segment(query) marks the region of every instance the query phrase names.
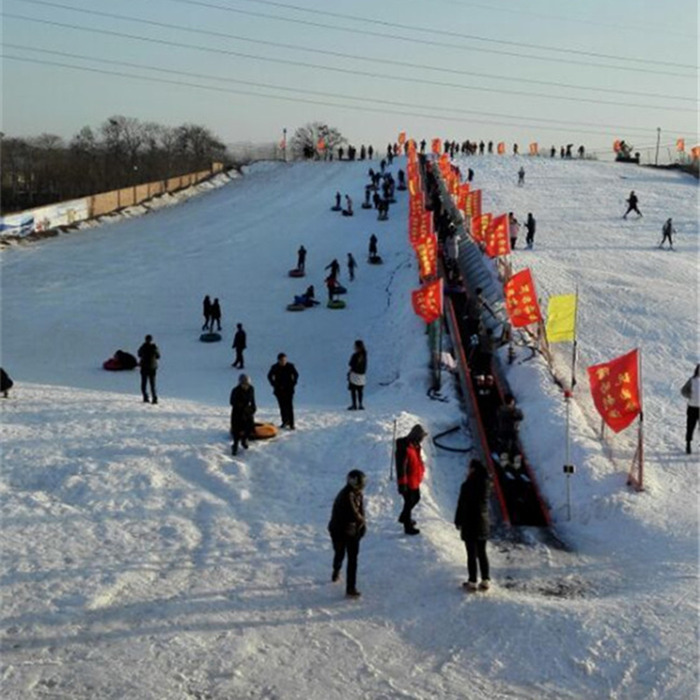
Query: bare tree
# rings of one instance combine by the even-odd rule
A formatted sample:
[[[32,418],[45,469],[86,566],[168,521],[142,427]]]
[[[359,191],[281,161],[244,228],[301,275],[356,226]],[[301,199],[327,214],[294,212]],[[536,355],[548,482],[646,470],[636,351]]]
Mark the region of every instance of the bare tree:
[[[322,159],[328,157],[338,146],[348,143],[337,129],[320,122],[312,122],[298,128],[291,139],[291,150],[294,157],[301,159]]]

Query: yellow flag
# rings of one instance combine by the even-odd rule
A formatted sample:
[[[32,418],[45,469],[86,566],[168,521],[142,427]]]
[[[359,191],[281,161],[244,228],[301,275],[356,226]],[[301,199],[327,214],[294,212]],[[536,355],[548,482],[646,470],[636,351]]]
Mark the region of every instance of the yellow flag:
[[[576,306],[577,302],[577,298],[576,294],[568,294],[554,296],[549,298],[548,312],[546,327],[547,340],[551,343],[570,341],[575,339]]]

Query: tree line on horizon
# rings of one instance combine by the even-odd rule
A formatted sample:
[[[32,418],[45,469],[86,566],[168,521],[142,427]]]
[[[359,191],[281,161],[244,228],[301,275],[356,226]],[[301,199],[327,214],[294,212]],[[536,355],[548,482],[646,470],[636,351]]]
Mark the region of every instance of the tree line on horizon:
[[[210,168],[213,161],[230,165],[225,144],[203,125],[191,124],[171,127],[153,122],[143,122],[135,118],[117,115],[108,118],[96,129],[86,125],[67,142],[62,137],[48,133],[33,137],[9,137],[3,134],[0,161],[2,175],[1,198],[3,213],[17,211],[168,178]]]

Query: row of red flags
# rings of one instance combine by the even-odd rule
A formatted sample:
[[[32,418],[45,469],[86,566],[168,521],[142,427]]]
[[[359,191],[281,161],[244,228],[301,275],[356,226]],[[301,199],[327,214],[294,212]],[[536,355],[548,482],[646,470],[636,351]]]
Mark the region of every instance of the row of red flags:
[[[432,214],[425,209],[424,193],[417,161],[415,141],[406,139],[403,131],[399,136],[399,144],[407,143],[408,163],[407,167],[409,198],[409,240],[417,256],[421,286],[412,292],[412,308],[427,324],[437,321],[443,314],[443,293],[442,280],[437,278],[437,239],[433,230]],[[588,368],[590,386],[595,406],[605,422],[616,433],[629,426],[641,412],[641,392],[639,382],[639,353],[636,349],[622,356]],[[508,217],[506,213],[498,216],[482,212],[482,190],[471,190],[469,182],[460,182],[458,170],[452,166],[446,154],[439,155],[440,139],[433,139],[433,150],[438,156],[437,163],[448,190],[455,199],[456,205],[470,222],[471,237],[482,245],[485,253],[491,257],[507,256],[511,253]],[[505,306],[512,326],[518,328],[544,323],[531,270],[527,268],[511,275],[504,285]],[[576,340],[573,324],[570,333],[562,335],[561,339]],[[572,294],[574,306],[577,299]]]

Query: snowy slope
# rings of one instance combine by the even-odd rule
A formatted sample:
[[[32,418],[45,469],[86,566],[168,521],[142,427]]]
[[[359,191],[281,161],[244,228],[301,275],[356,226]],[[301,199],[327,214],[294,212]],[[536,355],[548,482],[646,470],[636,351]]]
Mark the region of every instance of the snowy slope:
[[[18,383],[11,399],[2,403],[2,690],[9,698],[423,698],[694,698],[698,646],[697,461],[682,454],[684,403],[677,391],[697,361],[698,243],[696,182],[675,174],[593,163],[525,159],[526,187],[515,187],[519,158],[471,158],[487,211],[533,212],[539,222],[535,250],[514,252],[515,267],[532,267],[540,296],[569,292],[578,283],[581,294],[580,385],[574,408],[574,508],[571,523],[564,520],[563,400],[539,360],[511,366],[507,375],[526,414],[522,436],[569,552],[497,539],[490,548],[495,588],[488,596],[465,597],[458,585],[465,575],[464,551],[451,521],[466,457],[427,447],[429,473],[417,513],[422,535],[404,539],[396,522],[398,502],[388,471],[393,420],[403,433],[418,420],[434,434],[463,422],[458,400],[448,381],[445,403],[428,400],[424,330],[407,302],[417,274],[406,238],[406,201],[402,198],[385,224],[360,209],[368,163],[261,164],[233,184],[160,212],[2,252],[2,362]],[[603,445],[586,390],[584,367],[639,346],[643,349],[648,490],[634,495],[623,484],[632,446],[627,435]],[[277,421],[277,408],[264,376],[279,351],[285,351],[302,375],[297,396],[298,430],[229,457],[227,396],[236,379],[230,342],[237,320],[249,331],[246,369],[256,387],[260,419]],[[347,601],[329,581],[331,552],[325,528],[332,500],[350,467],[367,471],[370,530],[360,554],[361,602]],[[136,373],[105,373],[99,365],[119,347],[134,352],[147,332],[153,334],[162,351],[159,406],[141,404]],[[361,264],[348,295],[346,311],[317,308],[293,315],[284,306],[311,282],[323,298],[324,265],[350,251]],[[369,348],[369,381],[365,413],[348,413],[345,374],[354,339],[361,337]],[[202,297],[208,293],[223,303],[225,343],[198,343]],[[661,222],[671,214],[680,232],[676,252],[656,251]],[[357,215],[349,220],[329,211],[336,190],[353,196]],[[629,189],[637,190],[644,220],[620,220]],[[309,250],[306,280],[287,278],[301,243]],[[376,232],[385,266],[365,266],[368,237]],[[470,444],[464,431],[453,444]]]

